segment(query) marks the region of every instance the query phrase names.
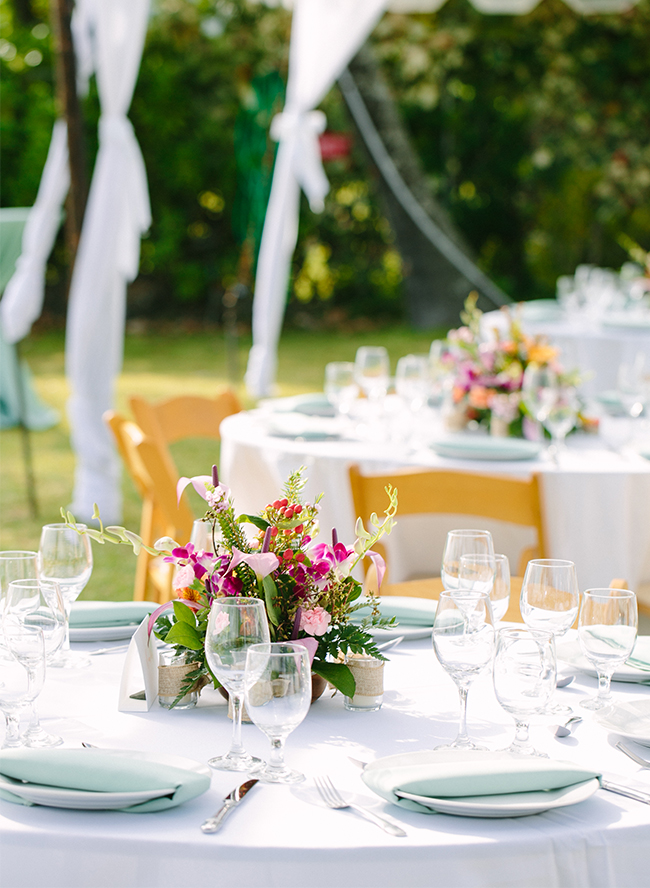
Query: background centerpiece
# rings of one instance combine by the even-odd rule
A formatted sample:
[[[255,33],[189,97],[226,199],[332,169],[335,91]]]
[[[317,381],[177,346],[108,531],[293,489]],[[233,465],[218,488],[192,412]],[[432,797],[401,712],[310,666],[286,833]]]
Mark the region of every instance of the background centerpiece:
[[[523,389],[526,370],[532,366],[550,369],[561,386],[576,387],[580,381],[578,371],[566,372],[559,362],[559,351],[542,337],[532,337],[525,334],[516,313],[504,308],[507,319],[506,330],[492,329],[487,336],[482,326],[482,313],[476,304],[478,296],[474,293],[467,298],[461,317],[464,326],[448,331],[447,347],[440,360],[448,373],[449,387],[445,407],[445,421],[450,431],[459,431],[472,421],[488,428],[493,435],[528,436],[533,431],[535,418],[527,405]],[[580,423],[584,423],[583,417],[577,417]]]
[[[256,597],[264,601],[272,641],[296,641],[308,649],[313,673],[321,676],[347,696],[354,696],[355,686],[353,675],[343,660],[349,654],[365,654],[383,660],[368,629],[391,624],[379,612],[377,599],[371,596],[360,602],[362,586],[351,573],[364,557],[370,557],[376,565],[380,583],[385,569],[382,557],[371,547],[392,529],[397,508],[397,490],[387,487],[388,505],[382,520],[372,514],[368,530],[359,518],[355,528],[357,536],[351,549],[338,540],[334,529],[331,543],[317,543],[319,502],[303,502],[305,479],[302,468],[290,475],[279,498],[256,515],[236,515],[231,493],[219,480],[215,466],[211,475],[179,479],[178,496],[190,483],[208,505],[203,519],[212,528],[213,552],[200,550],[190,543],[182,545],[168,537],[157,541],[150,551],[176,566],[173,587],[176,597],[152,612],[148,629],[196,666],[187,673],[178,699],[197,686],[211,681],[218,684],[206,661],[204,646],[207,622],[213,600],[233,596]],[[98,542],[126,543],[132,545],[136,555],[144,545],[140,537],[120,526],[103,526],[96,506],[94,518],[99,521],[99,528],[82,530]],[[355,623],[351,619],[356,610],[371,604],[371,615]],[[61,510],[67,524],[77,526],[73,514]],[[244,531],[245,524],[255,529],[250,535]]]

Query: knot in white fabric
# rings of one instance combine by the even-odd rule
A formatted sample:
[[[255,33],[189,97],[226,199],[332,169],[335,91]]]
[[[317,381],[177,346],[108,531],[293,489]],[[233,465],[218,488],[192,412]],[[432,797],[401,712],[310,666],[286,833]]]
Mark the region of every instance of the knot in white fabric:
[[[322,212],[324,205],[324,199],[329,190],[329,184],[322,165],[318,135],[324,131],[326,124],[325,114],[320,111],[301,112],[297,110],[289,109],[274,116],[271,126],[271,137],[280,143],[280,149],[290,153],[290,166],[293,174],[307,196],[313,212]]]
[[[135,140],[135,134],[130,120],[125,115],[113,114],[108,115],[101,115],[99,122],[99,138],[101,143],[116,142],[131,142]]]
[[[276,141],[286,140],[292,137],[298,137],[305,131],[314,136],[321,134],[326,128],[326,117],[323,112],[317,110],[306,112],[299,111],[295,109],[289,109],[275,115],[271,123],[270,134],[272,139]]]

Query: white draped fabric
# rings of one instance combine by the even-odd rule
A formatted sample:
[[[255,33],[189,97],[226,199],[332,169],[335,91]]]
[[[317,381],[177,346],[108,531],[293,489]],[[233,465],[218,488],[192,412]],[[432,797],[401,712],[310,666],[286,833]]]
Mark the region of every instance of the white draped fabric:
[[[259,253],[253,323],[253,345],[249,358],[246,380],[249,391],[256,396],[268,394],[275,376],[278,342],[281,329],[291,258],[297,239],[300,187],[305,191],[313,211],[321,211],[329,187],[322,165],[317,136],[325,127],[325,115],[314,111],[341,72],[365,40],[386,7],[387,0],[298,0],[294,7],[286,104],[283,112],[273,120],[272,136],[279,141],[271,191]]]
[[[149,0],[114,0],[110,3],[93,0],[88,21],[93,25],[95,64],[100,102],[99,147],[72,281],[68,313],[66,347],[66,368],[72,392],[68,407],[77,462],[72,510],[78,517],[89,518],[96,501],[109,524],[120,519],[119,461],[101,414],[113,406],[114,386],[122,365],[126,286],[138,273],[141,235],[150,227],[151,216],[145,167],[140,150],[127,114],[136,81],[147,28]]]
[[[51,252],[61,221],[61,209],[69,188],[69,172],[66,122],[58,119],[54,125],[51,141],[36,200],[23,231],[21,255],[16,264],[16,270],[7,285],[0,306],[0,314],[5,341],[15,344],[28,334],[34,321],[40,316],[43,304],[46,263]]]

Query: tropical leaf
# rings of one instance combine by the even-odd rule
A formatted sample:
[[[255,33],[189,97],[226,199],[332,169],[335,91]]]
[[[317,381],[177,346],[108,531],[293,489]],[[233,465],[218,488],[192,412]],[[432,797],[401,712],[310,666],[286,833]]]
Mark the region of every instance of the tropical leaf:
[[[321,676],[337,688],[342,693],[349,698],[355,695],[356,685],[354,677],[351,671],[347,665],[327,662],[315,661],[312,664],[312,671]]]

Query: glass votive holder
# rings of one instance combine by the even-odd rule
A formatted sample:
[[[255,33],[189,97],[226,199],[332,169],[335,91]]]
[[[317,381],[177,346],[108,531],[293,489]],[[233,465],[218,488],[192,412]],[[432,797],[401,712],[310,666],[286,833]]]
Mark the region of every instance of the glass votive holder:
[[[173,650],[160,650],[159,655],[158,680],[158,700],[161,707],[168,709],[190,709],[197,705],[199,694],[198,690],[193,690],[186,694],[173,706],[183,685],[186,675],[197,668],[197,663],[190,661],[187,652],[177,653]]]
[[[373,711],[381,708],[383,700],[383,685],[384,661],[369,656],[359,655],[351,655],[346,659],[346,663],[352,672],[356,686],[354,697],[344,697],[344,708],[351,711]]]

